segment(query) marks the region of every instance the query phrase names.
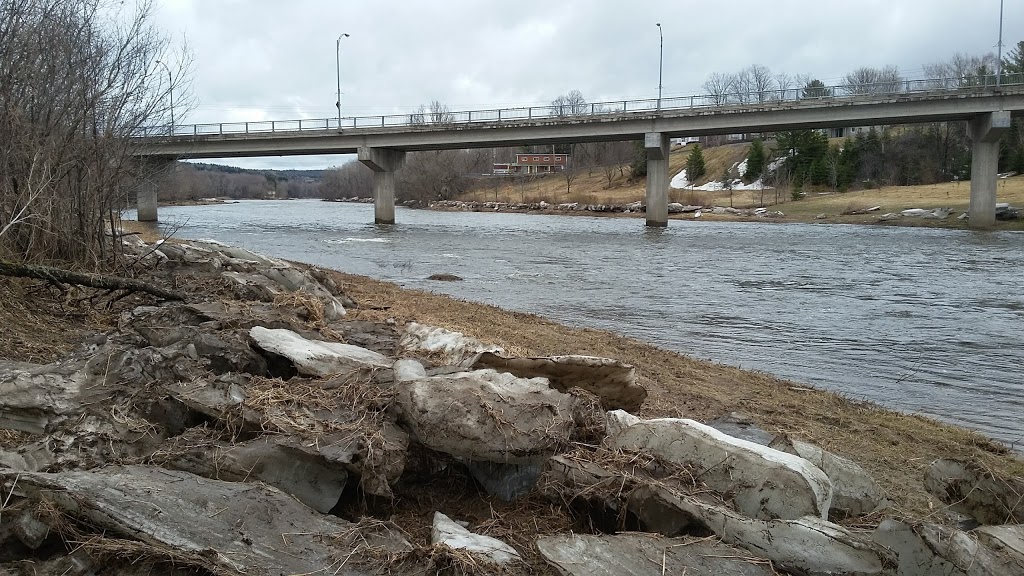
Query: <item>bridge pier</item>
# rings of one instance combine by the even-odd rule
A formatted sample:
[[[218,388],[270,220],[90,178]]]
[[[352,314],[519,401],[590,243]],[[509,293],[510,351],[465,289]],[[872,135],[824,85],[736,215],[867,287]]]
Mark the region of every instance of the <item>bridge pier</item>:
[[[661,133],[645,133],[644,142],[647,158],[646,216],[646,225],[652,227],[666,227],[668,222],[669,156],[670,152],[668,135]]]
[[[158,222],[158,187],[152,178],[146,178],[138,188],[136,192],[137,210],[137,220],[140,222]]]
[[[995,208],[997,196],[997,183],[999,140],[1011,127],[1011,116],[1009,111],[1000,111],[980,115],[969,121],[968,132],[972,145],[971,183],[969,211],[969,227],[979,229],[989,228],[995,224]]]
[[[395,172],[404,164],[405,152],[392,149],[380,148],[358,147],[358,160],[373,171],[373,176],[375,224],[395,224]]]
[[[140,183],[137,187],[136,192],[137,220],[141,222],[158,222],[158,192],[161,186],[161,179],[165,179],[174,165],[174,161],[162,160],[145,160],[140,163],[139,168]]]

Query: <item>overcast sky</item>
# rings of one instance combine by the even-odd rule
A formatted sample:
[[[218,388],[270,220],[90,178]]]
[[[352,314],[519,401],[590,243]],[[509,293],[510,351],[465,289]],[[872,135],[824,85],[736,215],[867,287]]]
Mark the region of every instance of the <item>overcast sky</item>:
[[[543,104],[575,88],[590,101],[657,97],[660,21],[664,32],[664,96],[697,94],[708,73],[736,71],[753,63],[767,66],[776,72],[813,75],[832,85],[857,66],[897,65],[907,78],[921,75],[921,65],[950,58],[956,51],[979,55],[996,51],[1000,0],[545,0],[369,0],[157,0],[157,22],[177,42],[186,39],[194,59],[192,85],[195,107],[178,124],[336,117],[336,40],[342,32],[352,35],[341,40],[342,107],[345,116],[403,113],[436,99],[455,110]],[[324,168],[348,161],[346,155],[216,160],[212,162],[255,168]],[[1009,47],[1024,39],[1024,0],[1005,1],[1004,44]]]

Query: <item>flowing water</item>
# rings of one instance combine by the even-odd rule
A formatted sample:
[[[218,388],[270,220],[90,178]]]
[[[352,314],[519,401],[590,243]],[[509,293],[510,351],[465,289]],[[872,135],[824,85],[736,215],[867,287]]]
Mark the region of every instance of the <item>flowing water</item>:
[[[570,325],[604,328],[700,358],[764,371],[905,411],[918,412],[973,428],[1011,444],[1024,441],[1024,273],[1024,233],[982,233],[936,229],[838,225],[728,223],[672,221],[667,229],[646,229],[642,219],[483,213],[449,213],[398,209],[396,226],[373,226],[373,205],[296,201],[252,201],[225,205],[160,208],[162,228],[184,238],[210,238],[266,253],[548,317]],[[465,281],[446,283],[425,280],[434,273],[452,273]]]

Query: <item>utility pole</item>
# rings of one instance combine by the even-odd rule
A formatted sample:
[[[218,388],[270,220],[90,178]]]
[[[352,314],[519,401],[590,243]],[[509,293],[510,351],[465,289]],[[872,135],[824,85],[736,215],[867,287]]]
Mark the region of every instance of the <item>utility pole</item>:
[[[340,64],[340,42],[343,37],[350,37],[349,33],[343,33],[336,39],[336,61],[337,83],[337,101],[336,101],[338,125],[338,129],[341,130],[342,117],[341,104]]]
[[[997,90],[1001,87],[1002,65],[1003,32],[1003,10],[1004,0],[1000,0],[1000,10],[999,33],[998,45],[997,66],[996,88]]]
[[[658,111],[662,110],[662,74],[663,66],[665,63],[665,37],[662,33],[662,23],[657,23],[657,38],[658,42],[657,49],[657,109]]]

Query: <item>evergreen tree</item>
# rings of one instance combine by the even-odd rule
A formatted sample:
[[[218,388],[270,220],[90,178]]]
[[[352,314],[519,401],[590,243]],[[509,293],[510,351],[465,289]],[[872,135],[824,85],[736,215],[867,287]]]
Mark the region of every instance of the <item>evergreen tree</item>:
[[[1015,47],[1011,49],[1007,56],[1003,60],[1003,67],[1004,73],[1011,74],[1024,74],[1024,41],[1019,41]]]
[[[752,144],[746,160],[746,170],[741,176],[745,182],[749,183],[758,179],[764,170],[766,159],[765,151],[762,143],[760,139],[755,139]]]
[[[723,189],[729,191],[730,207],[733,207],[733,176],[732,172],[729,168],[725,168],[721,177]]]
[[[832,91],[828,88],[825,85],[821,80],[814,79],[809,81],[803,88],[802,97],[806,99],[813,98],[823,98],[832,96]]]
[[[630,165],[631,178],[647,177],[647,153],[643,142],[638,142],[635,143],[633,160]]]
[[[699,144],[695,144],[688,157],[686,163],[687,177],[691,184],[696,182],[700,178],[704,176],[706,172],[706,167],[702,151]]]

